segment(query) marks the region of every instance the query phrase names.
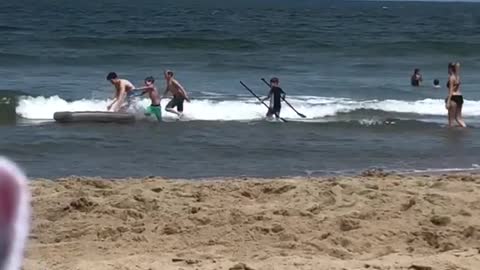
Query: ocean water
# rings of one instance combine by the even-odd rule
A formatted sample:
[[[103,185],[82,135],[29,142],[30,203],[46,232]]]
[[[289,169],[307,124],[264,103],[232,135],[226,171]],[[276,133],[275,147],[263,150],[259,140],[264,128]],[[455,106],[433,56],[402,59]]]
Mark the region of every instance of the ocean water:
[[[111,177],[145,176],[149,175],[195,178],[220,176],[293,176],[356,173],[371,168],[404,171],[475,169],[479,166],[480,134],[480,31],[480,5],[472,3],[335,1],[199,1],[191,4],[186,1],[95,1],[20,1],[0,2],[0,153],[17,161],[34,177],[57,177],[75,174]],[[164,112],[165,122],[157,123],[141,117],[149,101],[141,98],[131,110],[140,118],[135,124],[58,124],[52,119],[55,111],[105,110],[114,91],[104,77],[112,70],[139,86],[147,75],[156,77],[159,88],[163,88],[162,71],[171,68],[190,94],[193,102],[185,104],[185,119],[179,121],[171,114]],[[443,101],[446,95],[447,64],[451,61],[461,61],[462,91],[465,99],[464,114],[469,129],[446,129],[446,112]],[[277,76],[291,104],[308,118],[301,118],[284,104],[281,113],[288,123],[265,121],[266,109],[239,84],[242,80],[259,95],[266,96],[268,89],[259,79]],[[409,86],[409,78],[414,68],[421,68],[425,85],[417,89]],[[442,89],[435,89],[430,85],[435,78],[440,79]],[[162,100],[163,108],[169,100]]]

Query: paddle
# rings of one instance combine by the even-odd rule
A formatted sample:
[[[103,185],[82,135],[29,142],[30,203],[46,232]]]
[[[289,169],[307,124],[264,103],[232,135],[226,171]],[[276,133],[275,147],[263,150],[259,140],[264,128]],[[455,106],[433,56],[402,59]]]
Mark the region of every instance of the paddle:
[[[240,84],[244,87],[254,96],[266,107],[269,109],[271,108],[258,96],[249,88],[241,81],[240,80]],[[280,118],[283,122],[287,122],[288,121],[283,118],[279,117],[278,113],[276,113],[274,114],[278,117],[276,118]]]
[[[299,112],[284,98],[283,97],[284,102],[293,110],[298,114],[296,115],[298,115],[303,118],[305,118],[307,117],[303,114]],[[271,86],[263,77],[261,80],[270,87],[271,87]]]

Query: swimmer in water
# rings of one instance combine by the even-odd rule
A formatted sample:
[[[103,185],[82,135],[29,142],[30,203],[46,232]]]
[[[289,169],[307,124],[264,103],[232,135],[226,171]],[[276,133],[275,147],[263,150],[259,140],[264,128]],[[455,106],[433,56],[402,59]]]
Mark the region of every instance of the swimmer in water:
[[[438,79],[434,79],[433,83],[433,87],[436,88],[440,88],[440,83]]]
[[[115,92],[112,103],[107,106],[107,110],[115,112],[121,111],[126,109],[130,104],[130,98],[134,95],[134,91],[135,87],[131,82],[125,79],[120,79],[115,72],[111,72],[107,75],[106,79],[111,82],[111,83],[115,88]],[[129,103],[125,106],[124,104],[126,98]]]
[[[30,195],[27,182],[27,178],[18,166],[6,158],[0,157],[0,270],[20,270],[22,266],[25,244],[29,233],[30,213]]]
[[[467,127],[462,117],[462,111],[464,100],[461,91],[460,87],[461,83],[459,74],[460,64],[458,63],[449,63],[448,68],[449,78],[447,84],[448,91],[448,95],[445,101],[445,105],[448,112],[448,117],[449,127],[453,127],[453,122],[456,121],[458,125],[462,127]]]
[[[411,85],[416,87],[420,86],[420,85],[423,80],[422,75],[420,73],[420,69],[416,68],[414,71],[414,73],[411,77]]]

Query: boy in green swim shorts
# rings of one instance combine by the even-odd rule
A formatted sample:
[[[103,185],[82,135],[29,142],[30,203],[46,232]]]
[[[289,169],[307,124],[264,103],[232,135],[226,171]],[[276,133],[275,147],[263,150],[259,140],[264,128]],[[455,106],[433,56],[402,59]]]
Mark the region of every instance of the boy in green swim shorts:
[[[154,84],[155,80],[152,76],[150,76],[144,79],[145,86],[134,90],[142,90],[142,95],[146,93],[148,93],[149,96],[151,100],[151,104],[146,110],[145,115],[152,115],[152,114],[156,117],[158,121],[161,121],[162,117],[161,113],[160,96]]]

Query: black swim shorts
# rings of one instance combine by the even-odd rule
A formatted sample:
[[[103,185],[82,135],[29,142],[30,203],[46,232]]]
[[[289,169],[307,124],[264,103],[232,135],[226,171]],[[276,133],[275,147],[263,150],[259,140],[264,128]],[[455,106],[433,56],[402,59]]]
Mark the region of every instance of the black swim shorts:
[[[179,112],[183,112],[183,105],[185,98],[182,96],[174,96],[170,102],[166,105],[166,108],[172,108],[177,107],[177,109]]]

